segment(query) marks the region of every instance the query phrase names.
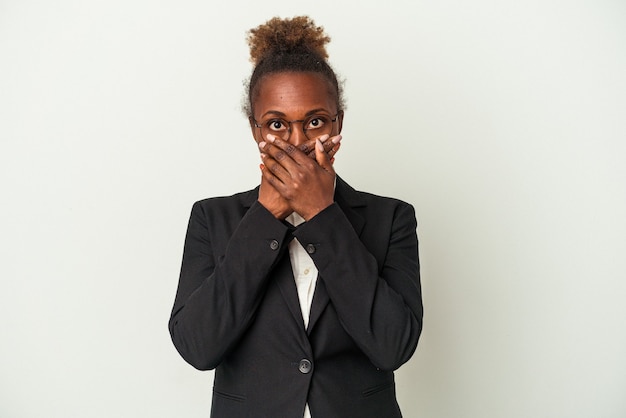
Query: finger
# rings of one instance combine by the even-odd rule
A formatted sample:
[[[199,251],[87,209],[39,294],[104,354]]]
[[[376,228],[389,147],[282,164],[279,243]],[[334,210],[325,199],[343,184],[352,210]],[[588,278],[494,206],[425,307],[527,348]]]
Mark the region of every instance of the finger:
[[[289,171],[294,169],[298,165],[308,160],[305,154],[294,145],[281,139],[271,135],[267,136],[268,141],[262,150],[271,156],[284,167]]]
[[[340,147],[340,144],[336,144],[338,145],[336,146],[328,152],[328,155],[330,159],[330,163],[334,165],[335,159],[334,155],[335,156]]]
[[[296,151],[295,147],[289,144],[286,146],[284,150],[272,143],[261,141],[258,145],[261,152],[262,160],[268,169],[270,169],[276,176],[282,180],[286,180],[290,175],[290,170],[293,171],[298,164],[292,159],[291,154]],[[270,134],[268,136],[268,140],[270,139]],[[276,138],[271,138],[273,141]]]
[[[312,139],[307,141],[299,146],[298,147],[301,151],[310,156],[314,159],[315,151],[315,139]],[[326,134],[319,137],[320,141],[325,144],[329,138],[329,134]]]
[[[324,146],[324,151],[326,152],[330,152],[336,145],[331,141],[334,139],[338,137],[339,136],[336,136],[329,138],[325,135],[321,137],[320,138],[320,139]],[[315,159],[316,159],[315,153],[314,142],[313,145],[310,150],[307,154],[310,158]],[[321,140],[324,139],[326,140]]]
[[[283,181],[275,174],[281,170],[285,170],[281,166],[276,163],[271,161],[271,157],[267,156],[267,154],[262,154],[263,162],[261,172],[262,178],[268,182],[281,196],[285,188],[285,183],[284,185]]]
[[[330,150],[328,152],[329,157],[331,157],[331,159],[334,157],[340,148],[341,147],[341,143],[339,143],[336,145]]]
[[[316,160],[320,167],[334,175],[335,173],[332,164],[328,155],[324,150],[323,144],[317,139],[315,148]]]
[[[271,156],[264,152],[262,152],[261,155],[262,164],[264,167],[262,170],[263,175],[268,174],[267,179],[273,181],[271,182],[274,187],[276,182],[285,183],[291,176],[287,169],[281,165],[278,161]]]

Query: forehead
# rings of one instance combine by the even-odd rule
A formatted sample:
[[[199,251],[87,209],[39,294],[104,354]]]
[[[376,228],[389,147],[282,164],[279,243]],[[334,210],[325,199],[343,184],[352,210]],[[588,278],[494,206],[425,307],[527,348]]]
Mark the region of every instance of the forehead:
[[[323,76],[316,73],[300,72],[285,72],[266,75],[259,83],[258,93],[254,105],[254,112],[257,117],[261,117],[269,112],[277,112],[284,113],[287,117],[300,118],[310,110],[321,109],[334,114],[336,110],[336,101],[331,92],[330,84]]]

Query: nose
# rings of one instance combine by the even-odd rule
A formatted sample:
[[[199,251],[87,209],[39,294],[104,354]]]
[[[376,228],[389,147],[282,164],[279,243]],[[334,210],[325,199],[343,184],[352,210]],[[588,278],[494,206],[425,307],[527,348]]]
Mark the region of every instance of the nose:
[[[302,144],[308,140],[303,129],[302,123],[291,123],[291,129],[290,134],[288,140],[292,145],[298,146]]]

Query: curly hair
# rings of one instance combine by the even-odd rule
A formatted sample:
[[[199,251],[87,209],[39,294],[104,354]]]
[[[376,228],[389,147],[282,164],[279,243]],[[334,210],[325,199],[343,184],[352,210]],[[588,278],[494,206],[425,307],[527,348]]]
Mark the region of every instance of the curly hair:
[[[248,83],[248,92],[244,108],[248,117],[253,115],[253,103],[257,96],[258,92],[259,81],[265,76],[272,73],[289,72],[313,72],[322,75],[329,83],[336,100],[338,112],[344,110],[342,87],[334,71],[327,62],[328,54],[326,50],[326,44],[331,40],[324,32],[323,27],[316,26],[312,19],[306,16],[298,16],[291,19],[287,18],[283,19],[275,17],[248,32],[247,41],[250,48],[250,60],[255,66]]]

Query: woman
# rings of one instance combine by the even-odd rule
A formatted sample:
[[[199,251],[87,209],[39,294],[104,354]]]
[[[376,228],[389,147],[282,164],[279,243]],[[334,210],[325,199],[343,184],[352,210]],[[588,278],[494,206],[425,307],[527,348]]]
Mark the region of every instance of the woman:
[[[344,113],[340,85],[326,58],[325,44],[330,40],[307,16],[281,20],[276,17],[250,32],[249,41],[254,69],[249,84],[247,109],[252,133],[261,153],[261,185],[256,189],[231,196],[202,200],[193,206],[187,233],[179,285],[169,325],[173,342],[184,359],[199,370],[216,369],[211,417],[311,417],[401,417],[396,399],[393,372],[413,355],[423,325],[415,217],[412,206],[400,201],[355,191],[334,173],[333,158],[339,147]]]

